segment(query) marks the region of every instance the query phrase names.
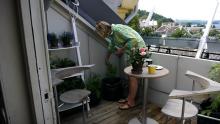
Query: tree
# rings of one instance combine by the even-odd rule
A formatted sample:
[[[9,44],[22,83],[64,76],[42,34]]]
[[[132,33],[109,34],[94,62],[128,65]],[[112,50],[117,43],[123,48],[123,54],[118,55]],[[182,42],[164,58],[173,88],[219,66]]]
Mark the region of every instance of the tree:
[[[186,25],[186,27],[191,27],[192,23],[188,22]]]
[[[212,30],[210,30],[209,35],[209,36],[214,37],[218,39],[220,39],[220,32],[218,30],[214,29]]]
[[[220,32],[215,29],[211,30],[210,29],[209,36],[213,36],[213,37],[219,34],[220,34]]]
[[[212,25],[212,28],[216,28],[216,26],[214,25]]]
[[[171,35],[171,37],[179,38],[184,37],[190,37],[189,33],[184,29],[183,28],[181,29],[179,28],[175,30]]]
[[[147,18],[149,14],[150,13],[144,10],[138,10],[138,12],[134,18],[128,23],[129,26],[138,32],[142,35],[153,36],[153,35],[155,36],[157,35],[153,33],[153,29],[144,28],[144,30],[141,29],[139,25],[139,20],[142,19],[147,19]],[[160,27],[163,22],[174,22],[171,18],[167,18],[158,14],[154,13],[152,19],[157,21],[158,23],[158,27]]]
[[[137,14],[128,24],[129,26],[138,32],[142,31],[140,30],[139,21],[139,16]]]
[[[142,28],[141,33],[142,36],[152,36],[154,31],[154,30],[148,27],[144,27],[146,28]]]

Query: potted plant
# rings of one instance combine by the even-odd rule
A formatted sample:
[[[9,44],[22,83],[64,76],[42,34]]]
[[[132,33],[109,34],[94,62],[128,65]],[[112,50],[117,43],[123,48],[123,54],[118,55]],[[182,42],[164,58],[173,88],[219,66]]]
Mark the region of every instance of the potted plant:
[[[71,44],[73,37],[72,33],[68,32],[63,32],[63,33],[60,37],[62,44],[63,47],[70,47],[71,45]]]
[[[101,81],[100,76],[99,76],[95,74],[92,75],[94,76],[92,76],[86,80],[86,86],[87,90],[91,91],[91,93],[89,97],[90,97],[90,105],[93,106],[98,105],[100,103],[101,99]]]
[[[47,36],[49,47],[50,48],[55,49],[53,48],[58,48],[58,39],[56,34],[54,33],[48,33]]]
[[[77,64],[75,62],[67,58],[63,58],[63,59],[56,57],[50,57],[50,65],[51,69],[55,69],[69,67],[75,66]]]
[[[108,100],[115,101],[121,98],[122,96],[122,82],[120,77],[116,76],[117,74],[117,70],[116,66],[113,65],[109,63],[108,65],[107,63],[107,70],[105,78],[102,79],[102,91],[103,99]]]
[[[147,48],[138,48],[134,47],[129,55],[129,62],[132,66],[132,73],[137,74],[141,74],[143,70],[142,69],[144,62],[144,60],[150,57],[152,55],[148,52]]]
[[[200,105],[200,111],[199,113],[205,116],[198,116],[197,121],[197,123],[202,124],[208,124],[206,123],[213,124],[219,124],[220,122],[213,119],[208,118],[208,116],[213,117],[211,118],[216,118],[220,119],[220,94],[218,94],[216,95],[211,97],[206,100],[203,101]],[[220,64],[216,64],[212,66],[209,72],[209,78],[215,81],[220,83]]]

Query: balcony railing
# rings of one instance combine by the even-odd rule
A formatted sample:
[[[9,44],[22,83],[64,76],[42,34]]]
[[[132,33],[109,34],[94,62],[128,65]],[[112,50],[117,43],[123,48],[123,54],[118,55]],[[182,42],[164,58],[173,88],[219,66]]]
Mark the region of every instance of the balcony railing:
[[[190,57],[195,57],[197,50],[197,49],[177,48],[173,48],[166,46],[162,46],[148,45],[148,49],[152,52],[163,53],[165,54],[178,55]],[[220,61],[220,52],[211,52],[204,50],[203,51],[201,57],[202,59],[206,59],[211,60]]]

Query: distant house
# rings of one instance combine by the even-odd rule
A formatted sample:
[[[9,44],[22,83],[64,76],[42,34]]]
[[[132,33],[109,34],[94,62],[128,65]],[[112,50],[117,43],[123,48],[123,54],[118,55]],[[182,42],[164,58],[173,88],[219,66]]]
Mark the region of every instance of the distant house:
[[[158,24],[157,21],[153,20],[148,23],[147,20],[148,19],[140,19],[139,21],[139,25],[141,28],[148,27],[157,27]]]
[[[168,36],[172,34],[176,29],[181,28],[180,26],[176,26],[176,24],[174,23],[163,23],[162,26],[155,30],[157,31],[154,31],[160,35],[164,35]]]
[[[190,33],[195,34],[203,31],[204,27],[194,27],[190,26],[192,27],[184,27],[185,30]]]
[[[177,23],[173,22],[163,22],[161,26],[168,26],[173,27],[179,25]]]

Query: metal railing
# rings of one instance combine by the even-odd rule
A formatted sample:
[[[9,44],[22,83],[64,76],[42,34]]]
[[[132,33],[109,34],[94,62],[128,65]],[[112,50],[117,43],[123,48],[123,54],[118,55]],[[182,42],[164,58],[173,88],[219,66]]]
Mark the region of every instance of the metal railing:
[[[154,52],[166,54],[177,55],[191,57],[195,58],[194,57],[196,56],[197,50],[198,49],[184,48],[177,48],[166,46],[161,46],[149,45],[147,46],[150,52]],[[204,59],[219,61],[220,61],[220,52],[211,52],[204,50],[203,51],[201,55],[201,58]]]

